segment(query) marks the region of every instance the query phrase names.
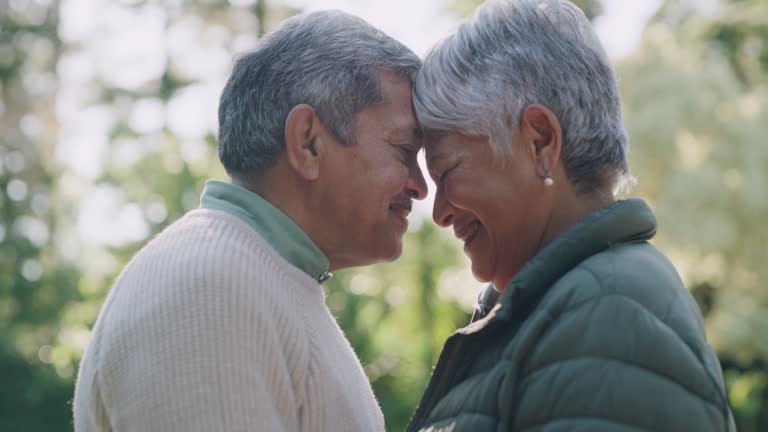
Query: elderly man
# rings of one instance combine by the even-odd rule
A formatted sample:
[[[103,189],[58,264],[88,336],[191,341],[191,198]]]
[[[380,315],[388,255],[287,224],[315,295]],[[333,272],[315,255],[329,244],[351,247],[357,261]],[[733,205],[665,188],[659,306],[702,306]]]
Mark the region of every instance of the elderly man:
[[[427,189],[416,159],[421,140],[411,102],[411,82],[421,62],[410,50],[360,19],[338,12],[320,12],[289,19],[262,40],[258,48],[238,60],[220,99],[219,156],[232,182],[208,181],[199,206],[163,231],[137,254],[120,275],[101,312],[79,372],[74,403],[76,431],[308,431],[384,431],[384,418],[355,354],[326,307],[321,285],[334,270],[398,258],[412,200],[425,198]]]

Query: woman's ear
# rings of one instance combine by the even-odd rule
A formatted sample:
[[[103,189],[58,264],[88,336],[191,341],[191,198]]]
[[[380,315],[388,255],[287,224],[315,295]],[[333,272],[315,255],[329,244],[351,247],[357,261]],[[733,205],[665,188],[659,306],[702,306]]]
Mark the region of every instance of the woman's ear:
[[[520,131],[523,135],[528,153],[536,165],[537,173],[544,177],[549,176],[560,159],[562,140],[562,130],[559,121],[554,113],[543,105],[533,103],[525,108],[521,117]]]
[[[285,149],[288,162],[291,168],[301,177],[310,181],[316,180],[320,173],[320,161],[324,154],[323,141],[323,127],[314,109],[305,103],[296,106],[289,112],[285,124]]]

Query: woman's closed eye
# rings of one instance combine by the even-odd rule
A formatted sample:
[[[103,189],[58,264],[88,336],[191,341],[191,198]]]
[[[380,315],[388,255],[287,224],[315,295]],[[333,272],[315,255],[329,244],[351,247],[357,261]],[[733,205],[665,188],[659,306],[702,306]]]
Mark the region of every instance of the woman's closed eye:
[[[449,173],[455,168],[455,164],[454,166],[443,168],[435,169],[431,170],[431,174],[436,183],[441,184],[445,181]]]

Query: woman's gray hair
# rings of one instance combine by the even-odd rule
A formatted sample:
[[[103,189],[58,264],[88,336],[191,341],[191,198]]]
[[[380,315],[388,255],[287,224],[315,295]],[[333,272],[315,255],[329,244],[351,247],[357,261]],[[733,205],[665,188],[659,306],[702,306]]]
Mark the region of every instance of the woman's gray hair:
[[[579,192],[588,192],[608,186],[615,190],[632,182],[627,162],[628,138],[622,123],[620,102],[615,75],[606,55],[588,20],[577,6],[566,0],[489,0],[459,30],[432,49],[425,59],[414,86],[414,107],[423,128],[447,132],[457,132],[469,135],[488,136],[495,152],[500,156],[511,157],[511,137],[518,126],[523,109],[532,104],[541,104],[552,110],[559,120],[563,131],[562,158],[569,179]]]
[[[219,109],[219,156],[227,172],[233,176],[257,174],[275,163],[284,146],[285,134],[285,122],[291,109],[299,104],[307,104],[313,107],[321,120],[344,145],[355,141],[355,114],[364,108],[383,102],[377,74],[382,71],[391,71],[413,82],[421,62],[417,55],[405,46],[361,19],[339,11],[321,11],[290,18],[262,39],[255,50],[239,58],[221,95]]]

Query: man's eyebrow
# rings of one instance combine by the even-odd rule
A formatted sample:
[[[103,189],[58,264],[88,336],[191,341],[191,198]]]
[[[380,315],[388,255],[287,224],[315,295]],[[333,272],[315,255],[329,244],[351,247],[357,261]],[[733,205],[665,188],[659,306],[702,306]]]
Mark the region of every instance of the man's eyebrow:
[[[423,137],[423,133],[420,127],[405,127],[394,129],[391,133],[391,137],[398,139],[402,139],[412,141],[419,141],[414,143],[421,148],[421,141]]]

